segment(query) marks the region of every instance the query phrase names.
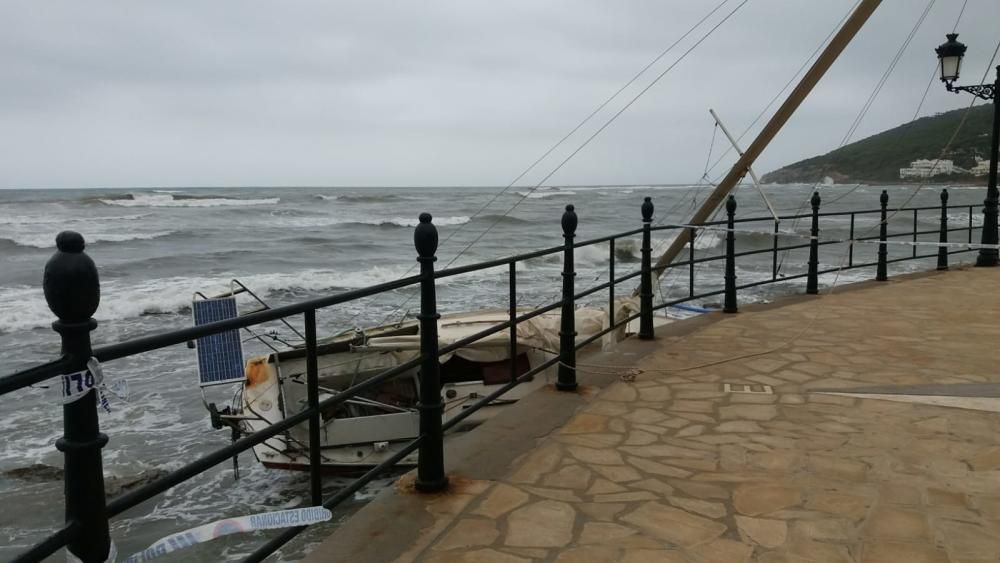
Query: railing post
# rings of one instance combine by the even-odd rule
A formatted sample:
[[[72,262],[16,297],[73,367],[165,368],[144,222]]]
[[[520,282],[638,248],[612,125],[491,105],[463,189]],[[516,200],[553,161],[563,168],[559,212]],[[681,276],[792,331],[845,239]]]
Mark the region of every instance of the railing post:
[[[689,284],[689,297],[693,298],[695,294],[695,246],[697,234],[695,227],[689,227],[689,240],[688,244],[689,250],[689,266],[688,270]]]
[[[653,304],[651,246],[651,223],[654,210],[654,206],[650,197],[645,197],[641,209],[643,227],[641,256],[640,311],[640,325],[638,337],[643,340],[650,340],[654,338],[653,317]]]
[[[943,189],[940,195],[941,205],[940,232],[939,241],[943,245],[938,248],[937,270],[948,270],[948,248],[944,244],[948,242],[948,231],[947,204],[949,197],[947,189]]]
[[[616,239],[612,238],[609,242],[609,263],[608,267],[609,281],[609,306],[608,311],[609,327],[615,325],[615,272],[616,258],[615,253],[616,243]]]
[[[516,323],[517,313],[517,282],[516,261],[511,261],[508,266],[509,270],[508,274],[509,278],[509,350],[510,372],[510,378],[512,382],[516,380],[518,376],[518,369],[517,358],[518,354],[517,337],[517,327]]]
[[[321,432],[322,420],[319,407],[318,363],[316,325],[316,312],[313,308],[304,313],[306,354],[307,396],[308,408],[315,411],[309,418],[308,428],[309,436],[310,483],[311,501],[313,506],[322,505],[321,445]]]
[[[810,240],[807,283],[806,294],[814,295],[818,293],[818,252],[819,220],[819,211],[821,200],[818,191],[814,191],[810,201],[812,208],[812,220],[810,233],[811,235]]]
[[[726,203],[727,219],[726,246],[724,313],[736,313],[738,310],[736,292],[735,255],[735,213],[737,204],[734,196],[730,195]]]
[[[575,278],[573,241],[578,222],[573,205],[567,205],[561,220],[564,242],[562,302],[560,333],[560,359],[556,389],[563,391],[573,391],[577,389],[576,372],[576,357],[575,338],[577,334],[575,327],[574,276]]]
[[[848,268],[853,267],[853,261],[855,230],[855,213],[851,212],[850,217],[849,238],[848,261]]]
[[[421,309],[418,315],[422,361],[420,372],[420,399],[418,405],[421,441],[419,449],[416,489],[422,492],[440,491],[447,487],[448,481],[444,468],[442,419],[443,405],[441,396],[440,367],[438,355],[438,320],[440,316],[437,311],[434,272],[435,253],[438,246],[438,235],[430,214],[422,213],[419,217],[419,223],[414,232],[414,244],[417,251],[422,279],[420,283],[421,299]]]
[[[887,210],[887,206],[889,198],[886,190],[883,190],[880,196],[881,214],[878,255],[876,281],[887,281]]]
[[[98,272],[93,260],[84,252],[85,242],[79,233],[65,230],[56,237],[57,251],[46,263],[43,280],[44,295],[50,310],[59,318],[51,326],[61,337],[63,354],[69,361],[67,375],[81,373],[76,379],[68,378],[61,382],[72,393],[77,392],[76,399],[63,405],[64,436],[56,441],[56,448],[64,454],[65,516],[67,523],[76,523],[77,533],[67,546],[69,552],[84,563],[102,562],[114,558],[114,547],[109,536],[101,452],[109,438],[99,430],[97,383],[86,365],[92,354],[90,333],[98,324],[92,317],[101,301]]]
[[[772,249],[772,281],[777,280],[778,270],[778,257],[779,235],[779,221],[775,219],[773,226]]]

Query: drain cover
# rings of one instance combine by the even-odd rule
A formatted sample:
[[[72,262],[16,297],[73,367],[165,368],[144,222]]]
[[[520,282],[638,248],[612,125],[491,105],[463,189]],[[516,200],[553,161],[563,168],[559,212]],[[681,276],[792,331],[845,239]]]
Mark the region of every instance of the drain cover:
[[[731,393],[769,394],[773,394],[773,389],[770,385],[756,384],[738,384],[724,383],[723,388],[724,392]]]

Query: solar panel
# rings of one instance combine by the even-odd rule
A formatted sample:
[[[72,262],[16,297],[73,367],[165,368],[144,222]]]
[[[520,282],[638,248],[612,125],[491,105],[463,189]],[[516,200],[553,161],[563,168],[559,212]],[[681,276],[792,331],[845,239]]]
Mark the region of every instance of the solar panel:
[[[241,340],[238,329],[225,332],[197,339],[197,351],[199,371],[199,381],[202,386],[215,385],[244,380],[244,365]],[[235,318],[238,316],[235,297],[227,297],[213,299],[197,300],[192,303],[192,308],[195,325],[198,326],[217,321]]]

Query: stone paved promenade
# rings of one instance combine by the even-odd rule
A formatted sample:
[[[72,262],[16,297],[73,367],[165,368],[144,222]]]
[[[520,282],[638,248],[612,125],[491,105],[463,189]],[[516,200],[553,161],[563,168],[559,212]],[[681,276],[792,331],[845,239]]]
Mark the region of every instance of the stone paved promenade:
[[[408,552],[385,559],[406,562],[526,563],[531,561],[603,563],[744,562],[1000,562],[1000,397],[997,359],[1000,270],[967,269],[857,288],[773,308],[739,313],[680,336],[658,338],[633,382],[627,375],[594,395],[561,429],[541,439],[529,453],[512,462],[501,479],[479,481],[476,474],[459,475],[459,491],[421,503],[433,517]],[[880,385],[878,399],[860,397],[857,390]],[[938,384],[929,399],[922,384]],[[580,370],[617,371],[591,365]],[[953,402],[959,408],[925,404]]]

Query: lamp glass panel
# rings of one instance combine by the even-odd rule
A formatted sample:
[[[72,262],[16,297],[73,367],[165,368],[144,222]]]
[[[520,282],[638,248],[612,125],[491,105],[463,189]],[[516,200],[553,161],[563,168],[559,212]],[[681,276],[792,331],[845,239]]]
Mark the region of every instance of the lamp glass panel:
[[[946,56],[940,58],[940,67],[941,79],[947,81],[953,81],[958,79],[961,63],[961,57],[957,56]]]

